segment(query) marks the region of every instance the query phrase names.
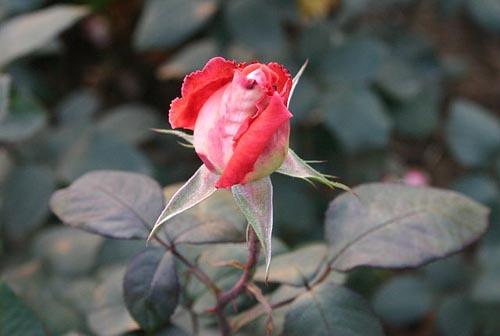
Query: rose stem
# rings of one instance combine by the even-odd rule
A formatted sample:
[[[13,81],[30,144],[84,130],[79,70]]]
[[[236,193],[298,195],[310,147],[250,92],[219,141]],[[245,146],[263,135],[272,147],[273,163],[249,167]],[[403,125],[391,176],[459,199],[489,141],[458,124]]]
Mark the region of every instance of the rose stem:
[[[170,245],[158,237],[156,235],[154,238],[167,250],[171,252],[176,258],[188,267],[189,271],[193,273],[199,280],[201,282],[206,286],[217,296],[220,290],[205,272],[201,269],[192,263],[181,254],[177,251],[174,245]]]
[[[257,237],[253,228],[249,228],[248,237],[248,254],[247,261],[243,269],[243,273],[234,286],[228,290],[218,294],[217,297],[217,305],[213,310],[217,315],[222,336],[227,336],[231,334],[231,329],[227,318],[224,313],[225,308],[228,304],[239,296],[246,289],[246,285],[252,277],[258,260],[259,252],[259,245]]]

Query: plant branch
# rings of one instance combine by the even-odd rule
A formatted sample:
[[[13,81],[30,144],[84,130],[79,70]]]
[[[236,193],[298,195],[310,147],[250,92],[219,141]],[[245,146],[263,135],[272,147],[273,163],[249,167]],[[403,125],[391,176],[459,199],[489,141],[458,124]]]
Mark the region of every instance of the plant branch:
[[[247,260],[244,266],[242,275],[232,288],[217,295],[217,304],[212,310],[217,316],[222,336],[227,336],[231,334],[231,328],[229,322],[224,313],[226,306],[246,290],[246,286],[253,276],[258,259],[260,248],[257,237],[253,229],[249,227],[248,244],[248,255]]]
[[[176,250],[175,246],[167,243],[157,236],[154,236],[154,239],[159,243],[167,250],[171,252],[178,260],[188,267],[189,271],[195,275],[201,283],[202,282],[208,288],[217,296],[219,294],[220,290],[205,272],[201,269],[192,263],[186,258]]]

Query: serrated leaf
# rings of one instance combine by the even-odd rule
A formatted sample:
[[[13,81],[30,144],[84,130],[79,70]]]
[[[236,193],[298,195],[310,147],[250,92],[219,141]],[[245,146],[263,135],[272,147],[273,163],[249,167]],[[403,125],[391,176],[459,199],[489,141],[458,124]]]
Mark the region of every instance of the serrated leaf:
[[[167,325],[178,303],[180,290],[172,254],[162,248],[148,248],[133,259],[129,264],[123,282],[125,303],[129,311],[136,321],[138,321],[142,328],[149,332],[157,330],[163,326]]]
[[[216,191],[215,184],[219,176],[209,171],[203,164],[188,181],[174,194],[157,219],[149,235],[148,240],[152,238],[162,225],[175,216],[191,208],[210,196]]]
[[[21,336],[25,335],[40,336],[46,335],[43,326],[34,314],[12,291],[4,282],[0,282],[0,335]]]
[[[364,265],[380,267],[414,267],[435,259],[443,257],[458,251],[479,238],[485,231],[488,225],[488,208],[462,195],[452,192],[433,188],[413,187],[398,184],[382,183],[372,183],[353,188],[353,194],[346,193],[338,197],[331,203],[326,215],[326,238],[331,246],[330,254],[331,266],[335,269],[346,271],[358,266]]]
[[[236,185],[232,187],[232,192],[237,203],[247,220],[254,230],[261,244],[266,261],[265,274],[268,272],[271,260],[272,248],[271,244],[273,223],[273,189],[270,178],[267,177],[262,179],[248,183],[244,185]]]
[[[0,26],[0,49],[2,52],[0,55],[0,68],[4,66],[15,59],[25,55],[45,45],[58,35],[62,31],[69,27],[84,16],[88,14],[88,10],[85,6],[65,5],[56,5],[31,13],[15,17],[9,21]]]
[[[286,315],[284,329],[284,334],[288,336],[298,336],[309,335],[320,336],[343,335],[357,336],[374,335],[383,335],[382,327],[377,319],[372,313],[367,303],[357,294],[344,287],[339,286],[331,282],[325,281],[297,298],[292,304]]]
[[[146,176],[133,173],[114,171],[95,171],[84,175],[78,179],[67,188],[57,191],[53,196],[50,203],[52,211],[66,224],[108,237],[119,239],[142,239],[146,238],[153,223],[160,213],[164,203],[163,193],[157,182]]]
[[[134,35],[134,47],[140,50],[143,50],[166,47],[170,47],[182,41],[198,30],[215,14],[218,5],[216,0],[147,0]]]

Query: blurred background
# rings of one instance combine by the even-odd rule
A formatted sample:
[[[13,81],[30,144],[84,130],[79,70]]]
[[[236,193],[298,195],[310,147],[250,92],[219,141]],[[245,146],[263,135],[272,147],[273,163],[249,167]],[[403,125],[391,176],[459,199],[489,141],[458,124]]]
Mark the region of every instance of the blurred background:
[[[219,55],[238,60],[280,61],[294,74],[307,58],[310,62],[293,98],[291,147],[304,159],[325,160],[316,167],[351,186],[370,181],[398,181],[413,185],[427,185],[458,190],[492,208],[489,234],[465,252],[416,270],[389,271],[360,268],[349,275],[348,286],[365,295],[381,318],[388,335],[500,335],[500,1],[494,0],[95,0],[78,1],[0,0],[0,276],[35,312],[53,335],[125,334],[137,328],[122,306],[119,282],[103,275],[123,267],[131,256],[144,248],[144,241],[113,241],[62,226],[49,211],[48,202],[53,191],[68,184],[89,170],[114,168],[147,174],[165,185],[188,179],[201,163],[192,149],[179,146],[175,138],[151,132],[150,128],[168,128],[167,113],[171,99],[179,95],[183,75],[203,66],[209,58]],[[291,248],[323,237],[324,211],[337,192],[274,175],[276,236]],[[85,5],[88,9],[77,7],[51,7],[59,4]]]

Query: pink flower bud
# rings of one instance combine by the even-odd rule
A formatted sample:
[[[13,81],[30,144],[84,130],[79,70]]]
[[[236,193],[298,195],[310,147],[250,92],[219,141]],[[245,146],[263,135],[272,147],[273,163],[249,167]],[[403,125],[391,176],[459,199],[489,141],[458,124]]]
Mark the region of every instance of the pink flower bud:
[[[263,64],[259,63],[246,64],[233,62],[220,57],[215,57],[209,61],[201,71],[196,71],[185,77],[182,89],[182,97],[173,100],[170,107],[169,120],[172,128],[186,128],[194,131],[194,144],[196,152],[209,170],[220,175],[215,187],[225,188],[259,179],[269,175],[281,166],[286,156],[288,148],[290,127],[289,119],[293,116],[286,107],[292,84],[291,76],[284,67],[276,63]]]

